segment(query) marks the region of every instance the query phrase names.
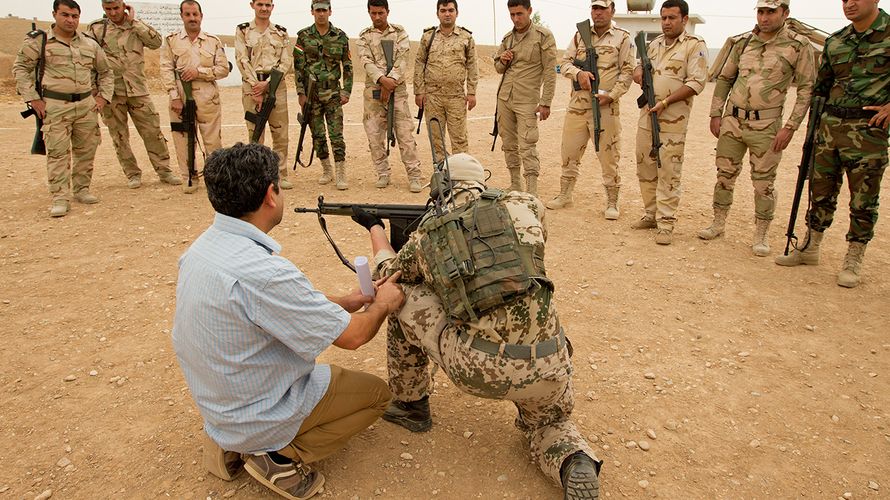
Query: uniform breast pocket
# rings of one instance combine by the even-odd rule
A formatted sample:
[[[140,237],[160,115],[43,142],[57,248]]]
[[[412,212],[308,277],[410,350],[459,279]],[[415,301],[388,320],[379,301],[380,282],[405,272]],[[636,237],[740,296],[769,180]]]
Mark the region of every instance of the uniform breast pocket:
[[[326,55],[336,60],[341,58],[344,52],[342,45],[337,44],[337,45],[326,47],[325,52]]]
[[[537,42],[534,43],[526,44],[517,52],[517,59],[531,62],[532,64],[536,63],[540,63],[541,59],[541,53],[540,44]]]
[[[617,66],[618,60],[618,49],[611,46],[598,46],[595,47],[600,66],[608,68]]]
[[[50,66],[68,66],[71,62],[71,53],[67,48],[61,47],[55,48],[57,47],[51,48],[47,47],[46,52],[46,63]]]
[[[200,65],[203,67],[212,67],[214,64],[214,53],[207,49],[201,48],[199,52],[200,56]]]
[[[890,44],[882,44],[878,46],[874,46],[867,50],[862,57],[855,60],[853,64],[862,65],[867,73],[875,75],[879,75],[883,76],[890,72]]]

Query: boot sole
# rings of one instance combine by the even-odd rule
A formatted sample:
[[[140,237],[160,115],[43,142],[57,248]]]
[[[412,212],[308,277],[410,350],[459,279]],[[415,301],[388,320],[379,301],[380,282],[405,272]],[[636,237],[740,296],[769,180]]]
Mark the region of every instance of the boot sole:
[[[290,500],[307,500],[316,494],[323,486],[325,482],[325,477],[320,473],[316,476],[320,479],[314,484],[310,490],[305,493],[305,496],[296,496],[276,486],[270,481],[259,471],[254,469],[248,461],[244,466],[244,469],[256,480],[271,490]]]
[[[426,432],[430,430],[432,426],[432,420],[431,418],[421,421],[410,420],[401,417],[393,416],[383,413],[382,419],[391,423],[401,426],[414,433]]]
[[[571,475],[566,479],[564,500],[595,500],[599,498],[599,485],[597,476],[587,477],[591,475],[586,473],[578,476],[582,477],[572,477]]]

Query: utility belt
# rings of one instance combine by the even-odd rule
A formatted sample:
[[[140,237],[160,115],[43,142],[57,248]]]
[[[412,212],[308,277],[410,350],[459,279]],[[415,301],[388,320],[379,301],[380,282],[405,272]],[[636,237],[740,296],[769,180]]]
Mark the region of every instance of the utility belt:
[[[502,343],[496,343],[480,338],[471,336],[465,332],[461,332],[458,336],[459,340],[473,349],[487,354],[521,360],[541,358],[557,353],[566,343],[565,333],[561,327],[558,335],[545,341],[530,345],[521,345]]]
[[[81,93],[62,93],[53,91],[48,89],[44,89],[42,95],[43,98],[47,98],[70,102],[78,102],[92,96],[92,91],[89,91]]]
[[[825,110],[828,114],[841,119],[869,119],[876,115],[878,111],[869,110],[865,110],[858,107],[845,107],[829,105],[825,105]]]
[[[732,109],[731,116],[741,119],[748,120],[762,120],[780,118],[783,112],[783,108],[780,107],[761,110],[749,110],[733,106]]]

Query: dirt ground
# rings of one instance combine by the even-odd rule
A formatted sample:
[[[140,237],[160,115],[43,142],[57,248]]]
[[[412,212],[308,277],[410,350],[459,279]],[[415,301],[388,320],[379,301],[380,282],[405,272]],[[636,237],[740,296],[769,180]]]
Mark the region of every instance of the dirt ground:
[[[711,86],[696,101],[683,178],[684,192],[673,246],[656,246],[653,232],[629,229],[642,211],[633,158],[636,87],[623,101],[622,217],[617,223],[603,220],[604,194],[596,161],[589,150],[572,209],[548,213],[547,269],[555,282],[562,321],[574,343],[575,420],[605,462],[601,477],[604,498],[838,498],[887,498],[890,487],[890,277],[890,228],[883,218],[867,254],[862,286],[849,291],[834,284],[844,253],[848,195],[842,195],[837,224],[827,234],[821,266],[785,269],[750,253],[753,224],[752,190],[746,172],[740,181],[726,237],[704,243],[694,235],[710,221],[715,139],[706,130]],[[272,494],[245,475],[228,484],[209,475],[201,468],[201,421],[182,377],[170,344],[178,257],[212,221],[213,212],[203,191],[188,197],[146,172],[142,189],[128,190],[106,130],[97,157],[92,191],[103,200],[96,206],[74,204],[68,217],[50,219],[43,158],[28,155],[34,125],[17,117],[21,105],[7,89],[0,107],[3,192],[0,204],[0,312],[8,340],[0,345],[0,498],[30,499],[50,489],[54,498],[273,498]],[[432,401],[434,428],[419,436],[382,421],[353,439],[343,451],[318,465],[327,478],[324,496],[335,498],[558,498],[562,493],[531,464],[510,404],[477,399],[458,392],[439,371]],[[361,120],[359,84],[346,110],[350,190],[343,192],[317,185],[318,165],[295,172],[295,190],[285,192],[290,206],[313,206],[319,193],[337,202],[422,203],[425,197],[408,193],[404,169],[393,160],[394,186],[377,191]],[[313,216],[289,213],[271,235],[284,245],[284,253],[324,291],[338,294],[356,286],[355,277],[335,259]],[[480,84],[479,107],[470,114],[471,151],[492,170],[494,187],[508,185],[501,152],[489,152],[496,79],[487,77]],[[553,116],[541,126],[542,198],[549,199],[558,191],[560,136],[569,84],[560,78]],[[779,211],[770,235],[774,256],[781,250],[803,133],[797,134],[783,161],[778,184]],[[385,376],[384,339],[382,335],[355,353],[330,348],[320,360]],[[349,220],[331,220],[331,233],[349,257],[370,252],[366,233]],[[226,145],[245,139],[238,89],[226,89],[223,138]],[[430,158],[426,132],[417,137],[420,157]],[[151,170],[138,139],[133,143],[143,169]],[[166,98],[156,94],[157,108],[166,110]]]

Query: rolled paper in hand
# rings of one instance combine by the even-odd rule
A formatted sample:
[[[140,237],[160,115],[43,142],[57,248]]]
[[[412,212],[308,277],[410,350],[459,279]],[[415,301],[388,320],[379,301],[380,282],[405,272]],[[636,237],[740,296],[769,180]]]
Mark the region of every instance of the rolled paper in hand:
[[[369,266],[368,258],[364,256],[357,256],[354,260],[354,264],[359,281],[359,285],[363,295],[370,297],[375,297],[375,292],[373,282]]]

